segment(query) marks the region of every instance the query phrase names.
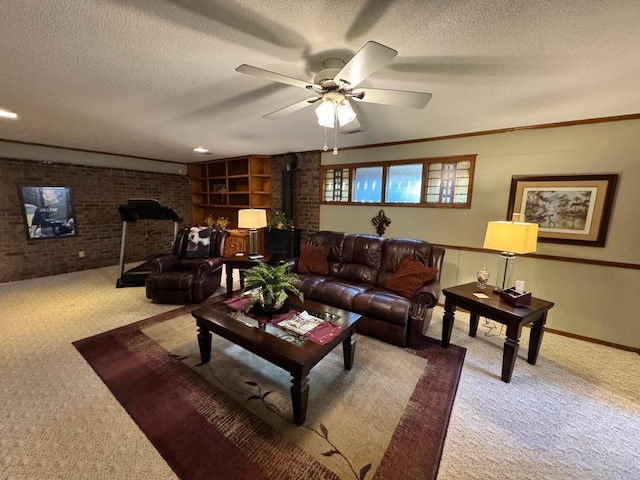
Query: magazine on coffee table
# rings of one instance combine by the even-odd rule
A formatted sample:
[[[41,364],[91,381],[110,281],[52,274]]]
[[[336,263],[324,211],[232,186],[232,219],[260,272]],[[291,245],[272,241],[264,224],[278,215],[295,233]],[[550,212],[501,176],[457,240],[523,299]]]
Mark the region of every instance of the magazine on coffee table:
[[[325,322],[324,320],[314,316],[310,315],[306,310],[291,318],[282,321],[278,323],[278,326],[282,328],[301,335],[305,335],[318,326]]]

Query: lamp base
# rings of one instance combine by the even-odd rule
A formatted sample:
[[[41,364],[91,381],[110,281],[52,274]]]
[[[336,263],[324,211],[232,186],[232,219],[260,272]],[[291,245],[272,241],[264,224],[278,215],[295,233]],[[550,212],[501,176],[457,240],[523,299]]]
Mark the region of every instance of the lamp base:
[[[515,253],[509,252],[501,252],[499,258],[498,273],[496,279],[496,285],[494,289],[494,293],[500,293],[512,286],[514,266],[516,257]]]
[[[249,231],[250,255],[254,256],[259,254],[258,250],[257,229],[250,229]]]

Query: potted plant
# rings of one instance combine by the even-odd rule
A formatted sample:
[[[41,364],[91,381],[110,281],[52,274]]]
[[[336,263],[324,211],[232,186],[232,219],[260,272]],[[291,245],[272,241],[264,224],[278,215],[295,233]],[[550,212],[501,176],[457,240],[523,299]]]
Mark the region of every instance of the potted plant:
[[[288,265],[284,264],[275,267],[265,263],[261,262],[259,264],[245,272],[245,284],[244,291],[251,291],[250,300],[247,311],[254,307],[257,304],[260,309],[267,313],[273,313],[288,305],[288,295],[293,294],[303,301],[303,294],[296,286],[299,280],[298,274],[288,272]]]
[[[272,216],[268,226],[269,229],[289,229],[292,227],[293,223],[291,220],[287,219],[285,212],[280,212],[276,211]]]

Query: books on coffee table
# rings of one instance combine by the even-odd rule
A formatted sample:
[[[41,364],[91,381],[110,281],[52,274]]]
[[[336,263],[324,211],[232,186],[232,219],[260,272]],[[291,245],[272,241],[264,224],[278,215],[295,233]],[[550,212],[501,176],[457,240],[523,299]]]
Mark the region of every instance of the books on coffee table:
[[[314,316],[304,311],[294,317],[278,322],[278,326],[283,329],[305,337],[311,341],[323,345],[330,341],[343,330],[341,327],[330,322]]]
[[[324,320],[311,315],[307,312],[303,311],[291,318],[282,321],[278,323],[278,326],[282,328],[304,336],[316,327],[322,324]]]

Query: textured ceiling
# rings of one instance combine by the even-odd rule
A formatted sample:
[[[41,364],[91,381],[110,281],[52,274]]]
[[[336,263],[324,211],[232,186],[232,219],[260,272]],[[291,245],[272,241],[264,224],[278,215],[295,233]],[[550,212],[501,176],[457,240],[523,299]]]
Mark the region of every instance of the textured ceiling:
[[[424,110],[368,104],[355,105],[363,132],[338,136],[339,145],[343,147],[555,122],[640,113],[640,2],[636,0],[579,1],[575,0],[403,1],[151,0],[1,0],[0,5],[0,107],[20,113],[18,121],[0,120],[0,139],[84,149],[181,162],[190,162],[255,153],[268,154],[321,149],[325,132],[316,122],[312,106],[275,121],[262,116],[310,96],[306,90],[237,73],[234,68],[244,63],[305,80],[312,80],[325,58],[339,56],[346,61],[370,39],[399,51],[397,58],[362,82],[361,87],[432,92],[433,98]],[[208,158],[189,151],[200,144],[213,152]]]

